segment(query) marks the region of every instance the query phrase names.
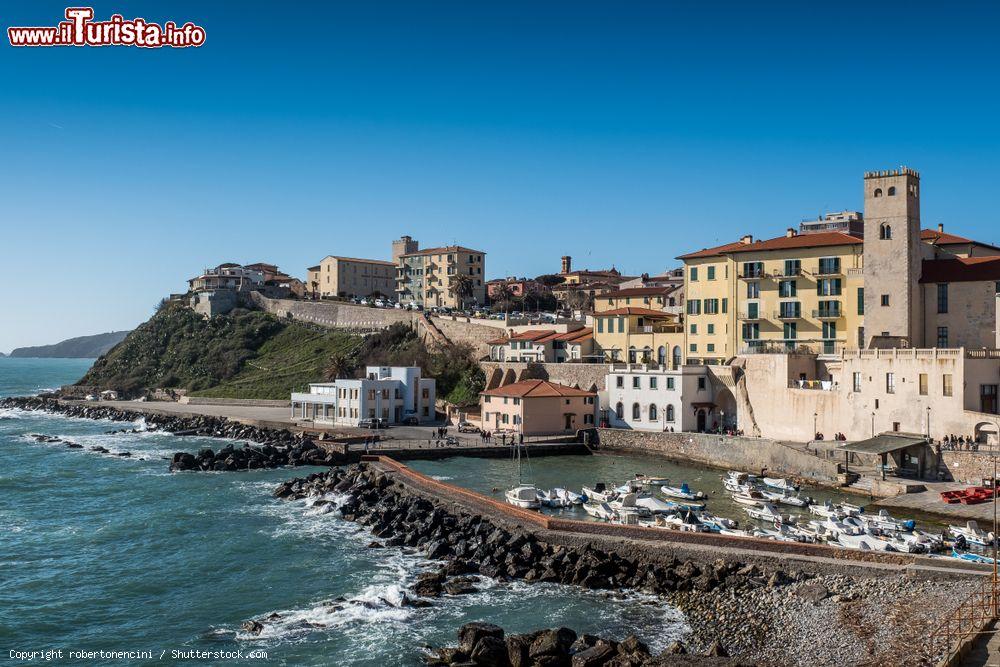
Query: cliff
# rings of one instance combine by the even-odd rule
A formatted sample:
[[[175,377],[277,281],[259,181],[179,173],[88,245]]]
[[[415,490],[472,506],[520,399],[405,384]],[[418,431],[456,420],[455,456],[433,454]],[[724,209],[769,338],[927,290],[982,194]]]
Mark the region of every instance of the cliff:
[[[10,353],[9,357],[56,358],[96,358],[106,353],[125,338],[130,331],[119,331],[94,335],[71,338],[55,344],[50,345],[16,348]]]

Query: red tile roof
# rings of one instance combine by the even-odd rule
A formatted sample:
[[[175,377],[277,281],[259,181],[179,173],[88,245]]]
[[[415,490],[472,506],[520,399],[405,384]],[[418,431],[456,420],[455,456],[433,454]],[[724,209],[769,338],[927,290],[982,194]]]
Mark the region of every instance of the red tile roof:
[[[586,391],[572,387],[543,380],[533,379],[535,380],[524,380],[491,390],[483,391],[482,395],[526,398],[537,397],[589,397],[596,396],[595,392]]]
[[[677,257],[680,260],[719,256],[745,245],[741,241],[730,243],[685,254]]]
[[[635,315],[651,317],[671,318],[675,315],[659,310],[655,310],[647,308],[637,307],[624,307],[606,311],[595,312],[595,316],[605,316],[612,315],[616,316],[625,315]]]
[[[630,288],[622,289],[601,294],[599,298],[639,297],[646,296],[664,296],[676,289],[676,287],[672,286],[670,287],[652,287]]]
[[[956,235],[931,229],[921,229],[921,240],[934,245],[956,245],[973,244],[982,247],[1000,250],[995,246]]]
[[[1000,281],[1000,256],[957,258],[929,260],[924,260],[922,264],[922,273],[920,282],[925,283]]]
[[[565,341],[571,343],[580,343],[587,339],[592,337],[594,331],[590,328],[582,328],[571,332],[561,333],[554,330],[531,330],[517,333],[508,338],[499,338],[488,341],[489,345],[502,345],[512,341],[530,341],[538,343],[543,343],[556,340]]]
[[[429,248],[402,255],[403,257],[410,256],[442,254],[464,252],[464,253],[485,254],[484,252],[456,245],[453,246]]]
[[[793,236],[782,236],[762,241],[758,241],[748,244],[741,244],[738,248],[728,251],[732,253],[779,250],[846,245],[858,245],[863,244],[863,238],[840,232],[824,232],[812,234],[797,234]]]

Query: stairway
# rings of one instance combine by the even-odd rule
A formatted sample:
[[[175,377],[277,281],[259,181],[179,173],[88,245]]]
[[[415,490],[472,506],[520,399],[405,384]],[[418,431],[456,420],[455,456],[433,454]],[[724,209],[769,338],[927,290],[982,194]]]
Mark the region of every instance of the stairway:
[[[873,487],[873,482],[872,478],[864,476],[860,476],[855,481],[848,485],[849,488],[866,493],[870,495]]]

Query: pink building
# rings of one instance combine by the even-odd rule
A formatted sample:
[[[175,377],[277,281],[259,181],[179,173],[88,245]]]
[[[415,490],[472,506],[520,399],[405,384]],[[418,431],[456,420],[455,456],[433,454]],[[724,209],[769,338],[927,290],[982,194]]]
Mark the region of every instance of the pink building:
[[[535,379],[517,382],[481,393],[482,429],[489,431],[511,431],[527,435],[550,435],[572,433],[578,429],[594,427],[597,407],[597,393],[542,380]]]

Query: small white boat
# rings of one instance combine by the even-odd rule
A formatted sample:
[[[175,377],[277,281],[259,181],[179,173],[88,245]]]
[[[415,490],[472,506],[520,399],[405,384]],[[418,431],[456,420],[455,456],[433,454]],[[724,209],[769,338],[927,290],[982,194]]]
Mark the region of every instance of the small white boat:
[[[594,488],[586,487],[582,487],[581,491],[588,501],[605,502],[613,498],[616,494],[614,491],[610,490],[602,483],[598,483]]]
[[[699,491],[697,492],[691,491],[686,482],[679,487],[664,485],[660,487],[661,492],[668,497],[677,498],[685,500],[699,500],[706,497],[704,493]]]
[[[636,474],[634,479],[630,481],[645,487],[657,487],[665,484],[669,484],[669,479],[664,477],[648,476],[641,474]]]
[[[793,542],[808,543],[815,542],[816,539],[804,533],[797,532],[787,525],[777,523],[774,529],[763,528],[759,531],[767,538],[785,542]]]
[[[995,538],[994,533],[985,531],[980,528],[975,520],[968,520],[965,526],[949,526],[948,530],[950,534],[957,538],[962,537],[967,543],[985,546],[992,546]]]
[[[833,517],[828,517],[822,521],[809,521],[810,525],[822,531],[832,539],[837,539],[841,534],[854,535],[862,535],[866,533],[865,526],[859,522],[853,523],[857,520],[850,517],[844,517],[840,519]]]
[[[828,500],[822,504],[812,504],[808,506],[808,509],[811,514],[825,518],[839,518],[847,515],[846,513],[834,506],[832,502]]]
[[[843,534],[839,535],[836,542],[847,548],[864,550],[881,551],[900,551],[893,544],[886,540],[866,533],[867,534],[855,535]]]
[[[618,513],[631,512],[641,515],[648,515],[650,511],[636,504],[637,497],[635,493],[628,493],[620,496],[616,499],[612,500],[607,503],[611,509]]]
[[[758,506],[768,502],[768,500],[759,492],[755,490],[750,490],[745,492],[732,494],[732,498],[735,502],[752,507]]]
[[[657,517],[657,522],[662,524],[666,527],[676,530],[691,532],[709,532],[711,529],[700,521],[692,512],[686,512],[684,513]]]
[[[809,505],[808,501],[802,498],[797,495],[793,495],[786,491],[775,491],[764,489],[760,491],[764,497],[774,502],[800,507],[805,507]]]
[[[846,515],[854,516],[858,516],[864,512],[864,507],[848,503],[841,503],[835,506]]]
[[[779,524],[784,523],[795,523],[790,517],[785,517],[780,514],[775,506],[769,503],[764,503],[763,505],[755,507],[746,507],[745,510],[750,517],[757,520]]]
[[[735,520],[710,514],[710,513],[702,511],[695,514],[698,519],[712,531],[721,533],[724,530],[737,528],[738,524]]]
[[[566,506],[583,504],[586,499],[584,495],[570,491],[570,490],[556,487],[554,490],[559,497],[563,500]]]
[[[723,528],[718,533],[722,535],[742,537],[757,537],[757,532],[739,529]]]
[[[644,515],[632,508],[624,508],[620,510],[616,510],[615,515],[612,520],[613,523],[624,525],[632,525],[634,526],[641,525],[640,518]]]
[[[913,530],[915,523],[913,520],[902,520],[894,518],[885,509],[881,509],[876,515],[862,514],[857,517],[866,524],[869,528],[881,531],[898,532],[907,532]]]
[[[537,509],[541,506],[538,496],[538,491],[533,485],[519,485],[505,492],[506,503],[525,509]]]
[[[676,504],[668,503],[653,496],[647,493],[636,494],[635,501],[635,505],[648,511],[653,514],[663,514],[677,512]]]
[[[764,485],[772,489],[795,492],[799,490],[798,486],[784,478],[773,478],[765,477],[761,480]]]
[[[745,492],[754,488],[754,485],[741,483],[734,479],[730,478],[723,479],[723,486],[727,491],[735,493]]]
[[[593,517],[607,521],[610,521],[615,518],[615,512],[606,502],[600,501],[591,501],[589,500],[583,504],[583,508],[587,514]]]
[[[546,491],[538,490],[538,499],[541,506],[553,508],[561,508],[565,506],[563,499],[553,490]]]

